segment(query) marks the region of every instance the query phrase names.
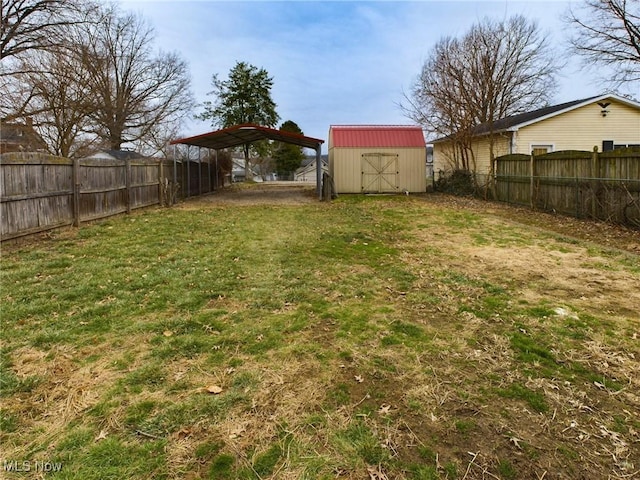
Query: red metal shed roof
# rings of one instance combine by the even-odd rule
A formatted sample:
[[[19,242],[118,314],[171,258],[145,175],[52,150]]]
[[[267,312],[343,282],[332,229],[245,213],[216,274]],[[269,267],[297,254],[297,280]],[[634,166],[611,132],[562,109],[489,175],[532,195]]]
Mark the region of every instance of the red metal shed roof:
[[[330,128],[331,132],[330,139],[333,147],[410,147],[425,147],[425,140],[421,127],[417,126],[410,126],[392,125],[386,126],[380,125],[376,126],[370,125],[332,125]]]
[[[241,124],[223,129],[191,137],[178,139],[171,141],[170,144],[183,144],[214,149],[223,149],[267,139],[293,144],[309,148],[316,148],[324,142],[323,140],[305,136],[291,132],[279,130],[254,124]]]

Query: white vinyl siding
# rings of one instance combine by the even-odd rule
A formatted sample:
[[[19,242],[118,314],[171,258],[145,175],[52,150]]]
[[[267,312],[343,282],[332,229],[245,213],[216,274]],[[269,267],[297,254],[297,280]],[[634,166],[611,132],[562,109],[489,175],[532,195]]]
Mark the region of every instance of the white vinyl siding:
[[[473,142],[471,150],[470,161],[470,168],[481,174],[486,174],[490,172],[490,153],[491,149],[489,137],[484,136]],[[451,144],[447,142],[439,142],[434,145],[434,172],[436,172],[436,179],[439,172],[450,173],[455,169],[460,168],[460,163],[456,164],[454,160]],[[494,157],[505,155],[510,153],[511,133],[507,133],[495,134],[493,141],[493,147]]]
[[[630,106],[613,101],[607,108],[608,112],[607,116],[602,116],[600,106],[596,103],[590,104],[554,117],[520,128],[517,134],[516,153],[530,154],[529,147],[542,139],[551,141],[554,145],[554,151],[569,150],[581,150],[592,151],[595,145],[601,152],[603,140],[613,140],[614,144],[623,143],[640,143],[640,111]]]

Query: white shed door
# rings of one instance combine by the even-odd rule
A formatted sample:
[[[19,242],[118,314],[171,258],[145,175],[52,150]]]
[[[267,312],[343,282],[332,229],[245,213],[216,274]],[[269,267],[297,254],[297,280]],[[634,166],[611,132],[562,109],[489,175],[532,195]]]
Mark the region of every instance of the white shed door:
[[[396,193],[398,190],[398,154],[374,153],[372,154],[362,154],[361,169],[362,173],[361,182],[361,189],[363,193]]]

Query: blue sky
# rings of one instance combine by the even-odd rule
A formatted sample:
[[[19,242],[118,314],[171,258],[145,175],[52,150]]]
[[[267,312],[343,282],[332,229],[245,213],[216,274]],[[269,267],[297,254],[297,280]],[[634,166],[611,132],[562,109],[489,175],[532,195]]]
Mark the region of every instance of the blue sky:
[[[157,47],[178,52],[189,62],[195,97],[199,103],[211,98],[206,95],[211,89],[211,77],[215,72],[224,79],[237,61],[244,61],[267,70],[274,80],[272,94],[282,121],[293,119],[308,136],[326,139],[331,124],[410,124],[398,105],[409,90],[434,44],[442,37],[462,35],[475,23],[484,18],[505,19],[514,14],[521,14],[538,22],[543,32],[549,35],[560,55],[567,55],[566,30],[560,20],[570,3],[563,1],[373,1],[251,1],[247,2],[200,0],[194,1],[169,0],[120,0],[123,8],[141,13],[155,29]],[[602,93],[602,89],[586,71],[580,71],[577,59],[567,58],[568,63],[560,78],[560,88],[552,103],[560,103]],[[210,123],[193,120],[186,126],[183,133],[187,137],[212,130]]]

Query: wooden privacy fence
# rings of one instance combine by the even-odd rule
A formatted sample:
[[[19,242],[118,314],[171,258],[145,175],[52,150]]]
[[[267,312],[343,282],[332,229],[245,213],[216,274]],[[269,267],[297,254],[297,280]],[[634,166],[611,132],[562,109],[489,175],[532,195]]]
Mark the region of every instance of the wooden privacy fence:
[[[571,215],[580,218],[589,218],[624,224],[640,229],[640,151],[626,149],[600,153],[581,151],[561,151],[537,156],[516,154],[496,158],[496,195],[498,200]]]
[[[173,204],[177,198],[204,194],[216,189],[218,175],[210,163],[189,161],[181,162],[146,158],[129,160],[81,159],[72,160],[40,153],[7,153],[0,156],[0,238],[5,240],[69,225],[77,226],[81,223],[123,213],[129,213],[134,209],[155,205]]]

